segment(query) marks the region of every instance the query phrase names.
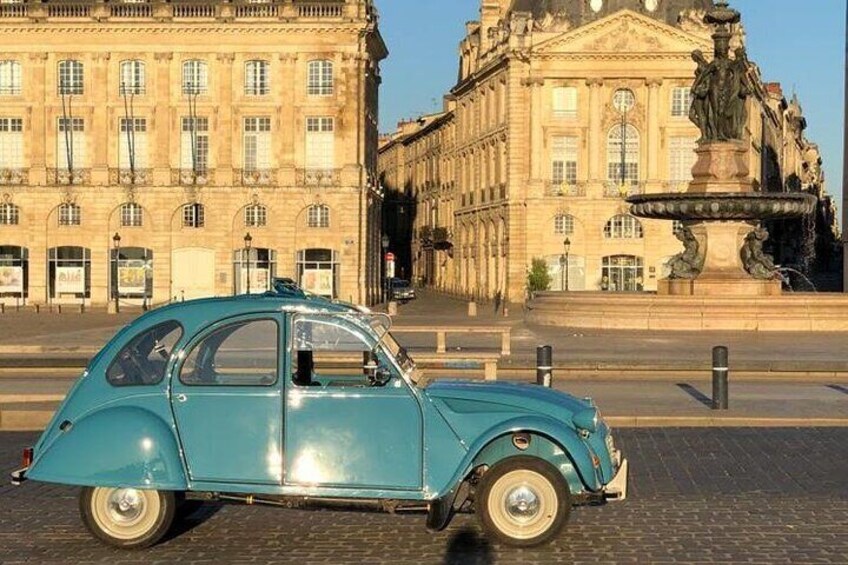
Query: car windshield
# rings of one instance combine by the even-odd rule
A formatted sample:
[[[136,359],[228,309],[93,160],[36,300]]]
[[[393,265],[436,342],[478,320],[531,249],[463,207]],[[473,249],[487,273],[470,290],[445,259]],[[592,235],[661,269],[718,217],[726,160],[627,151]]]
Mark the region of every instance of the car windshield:
[[[382,342],[387,350],[397,362],[406,377],[407,376],[413,384],[418,384],[421,379],[421,373],[413,361],[409,356],[406,349],[400,345],[390,333],[386,333],[383,338]]]
[[[410,286],[410,285],[409,281],[403,280],[395,280],[392,282],[392,286],[395,287],[401,288],[402,287],[406,287]]]

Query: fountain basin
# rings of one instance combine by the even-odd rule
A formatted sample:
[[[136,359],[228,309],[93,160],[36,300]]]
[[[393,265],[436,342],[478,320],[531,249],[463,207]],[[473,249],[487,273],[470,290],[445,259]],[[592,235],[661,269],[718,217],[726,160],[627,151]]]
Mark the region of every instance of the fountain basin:
[[[800,193],[700,193],[674,193],[639,195],[627,199],[633,215],[651,219],[690,221],[756,221],[800,217],[814,212],[816,207],[816,198],[812,195]]]

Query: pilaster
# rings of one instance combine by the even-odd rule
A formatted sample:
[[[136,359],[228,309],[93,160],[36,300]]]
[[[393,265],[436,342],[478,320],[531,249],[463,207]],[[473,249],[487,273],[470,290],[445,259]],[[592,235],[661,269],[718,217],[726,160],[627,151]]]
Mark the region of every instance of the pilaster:
[[[157,186],[170,184],[171,151],[170,142],[171,122],[170,117],[171,79],[170,75],[173,52],[161,52],[154,55],[156,63],[155,68],[156,77],[155,84],[155,105],[153,109],[153,117],[155,136],[155,142],[149,144],[149,159],[153,168],[154,182]],[[180,88],[180,84],[176,84],[174,88]],[[176,157],[178,163],[179,156]]]
[[[648,157],[647,161],[648,165],[647,178],[648,183],[658,183],[660,179],[659,165],[660,141],[661,134],[659,126],[659,116],[661,109],[659,92],[660,88],[663,83],[662,79],[653,78],[645,80],[648,88],[647,127],[647,145]]]
[[[219,77],[219,98],[220,102],[217,109],[217,152],[216,183],[228,186],[233,184],[233,153],[234,137],[241,128],[233,122],[233,112],[232,108],[233,94],[233,69],[234,55],[230,53],[217,54]]]
[[[600,96],[600,90],[604,83],[602,79],[593,78],[586,81],[590,93],[589,100],[589,132],[588,137],[589,157],[588,161],[589,165],[589,173],[588,180],[594,181],[602,178],[601,171],[601,166],[602,162],[601,151],[602,134],[601,129],[602,112]]]

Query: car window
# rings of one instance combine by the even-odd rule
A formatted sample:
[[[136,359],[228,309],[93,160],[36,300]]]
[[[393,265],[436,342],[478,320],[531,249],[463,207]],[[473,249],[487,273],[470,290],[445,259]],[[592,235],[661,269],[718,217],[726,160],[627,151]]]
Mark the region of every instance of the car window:
[[[324,320],[300,319],[295,322],[292,365],[292,381],[294,385],[306,387],[361,387],[370,386],[367,367],[370,363],[372,347],[361,334],[333,319]]]
[[[267,319],[237,322],[214,330],[194,346],[185,361],[180,371],[180,381],[186,385],[205,386],[271,386],[277,382],[279,345],[278,326],[275,321]]]
[[[108,382],[114,386],[133,386],[158,384],[164,378],[167,365],[174,347],[182,336],[183,331],[181,325],[175,321],[168,321],[141,332],[123,347],[116,356],[107,370],[106,374]]]

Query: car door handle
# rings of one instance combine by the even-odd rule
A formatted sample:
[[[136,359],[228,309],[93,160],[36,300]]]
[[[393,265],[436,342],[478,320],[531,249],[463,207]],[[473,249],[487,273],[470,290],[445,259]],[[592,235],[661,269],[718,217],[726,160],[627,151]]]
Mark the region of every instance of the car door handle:
[[[185,403],[187,400],[188,399],[186,395],[184,394],[179,394],[174,398],[180,403]]]

